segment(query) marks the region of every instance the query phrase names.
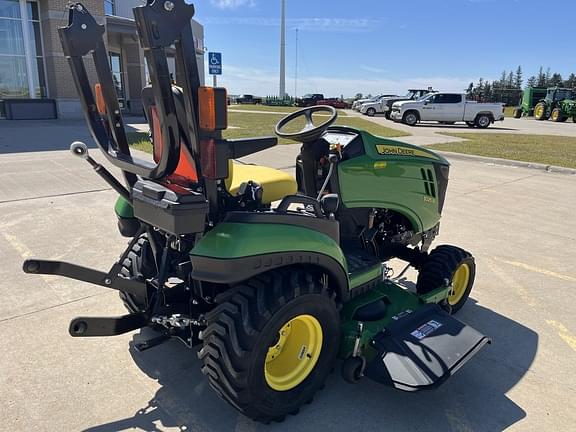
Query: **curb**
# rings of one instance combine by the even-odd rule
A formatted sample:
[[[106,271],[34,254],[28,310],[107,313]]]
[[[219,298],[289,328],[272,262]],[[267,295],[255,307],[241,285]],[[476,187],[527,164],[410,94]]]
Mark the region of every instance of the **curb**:
[[[498,158],[464,154],[460,153],[433,150],[433,145],[430,146],[433,151],[442,155],[448,158],[471,161],[480,162],[490,164],[513,167],[534,169],[547,172],[568,175],[576,175],[576,169],[555,166],[537,163],[520,161]]]

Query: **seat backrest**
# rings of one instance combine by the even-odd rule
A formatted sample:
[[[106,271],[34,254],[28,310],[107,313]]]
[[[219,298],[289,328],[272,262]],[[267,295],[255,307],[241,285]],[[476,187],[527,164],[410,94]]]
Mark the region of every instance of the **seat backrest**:
[[[194,161],[189,149],[189,143],[185,127],[186,123],[186,115],[182,93],[179,87],[173,86],[173,91],[176,108],[176,112],[180,133],[180,139],[181,141],[179,163],[174,173],[167,178],[170,182],[182,185],[186,185],[198,182],[198,177]],[[164,145],[161,130],[161,126],[156,106],[155,105],[151,87],[145,87],[142,92],[142,97],[144,108],[150,128],[153,148],[153,157],[156,162],[160,159]]]

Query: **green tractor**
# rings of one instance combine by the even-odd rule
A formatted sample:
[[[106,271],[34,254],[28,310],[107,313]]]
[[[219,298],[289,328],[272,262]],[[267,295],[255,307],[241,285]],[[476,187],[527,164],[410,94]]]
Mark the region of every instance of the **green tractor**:
[[[546,97],[547,91],[545,88],[528,87],[524,90],[520,106],[516,107],[513,112],[513,118],[520,118],[523,116],[534,116],[534,109],[538,102],[539,102]]]
[[[173,338],[198,351],[202,369],[215,393],[246,416],[261,422],[280,421],[311,401],[341,357],[343,378],[354,384],[364,376],[406,392],[437,387],[469,361],[490,339],[452,316],[464,306],[474,283],[476,267],[472,254],[458,247],[446,245],[429,250],[437,234],[448,185],[449,163],[440,155],[420,147],[377,137],[361,130],[334,125],[338,112],[332,107],[309,107],[287,116],[276,126],[277,135],[303,143],[296,164],[296,179],[282,171],[238,163],[234,160],[277,145],[276,137],[224,140],[220,134],[227,126],[226,90],[201,86],[190,23],[195,7],[182,0],[155,2],[133,8],[140,39],[150,71],[151,84],[142,94],[153,145],[153,161],[140,160],[130,153],[114,87],[101,27],[80,3],[70,5],[68,26],[58,30],[92,135],[108,161],[124,172],[122,182],[90,157],[84,143],[73,143],[71,153],[85,159],[119,195],[116,207],[120,232],[130,239],[127,249],[107,273],[65,262],[31,259],[22,264],[26,273],[60,275],[118,291],[129,313],[120,317],[80,317],[72,320],[68,330],[72,337],[109,337],[151,326],[158,335],[134,346],[142,352]],[[399,285],[387,263],[394,257],[419,271],[414,287]],[[99,83],[93,92],[82,57],[92,55]],[[170,80],[166,50],[175,51],[177,69],[175,85]],[[318,124],[317,112],[327,113]]]
[[[550,119],[555,122],[564,122],[569,118],[576,118],[576,99],[574,90],[565,88],[555,87],[547,89],[546,97],[537,103],[534,109],[534,116],[536,120],[546,120]]]

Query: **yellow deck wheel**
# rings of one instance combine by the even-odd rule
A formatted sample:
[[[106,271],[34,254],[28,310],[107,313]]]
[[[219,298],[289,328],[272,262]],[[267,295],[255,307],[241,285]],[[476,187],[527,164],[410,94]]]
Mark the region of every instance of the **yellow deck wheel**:
[[[283,325],[279,332],[277,344],[269,347],[265,363],[265,376],[267,384],[273,389],[279,391],[287,391],[296,387],[308,377],[314,368],[319,358],[322,349],[323,335],[322,328],[318,320],[310,315],[299,315]]]
[[[467,263],[463,263],[458,267],[453,276],[452,283],[452,290],[448,298],[449,305],[455,305],[462,299],[466,292],[470,278],[470,269]]]

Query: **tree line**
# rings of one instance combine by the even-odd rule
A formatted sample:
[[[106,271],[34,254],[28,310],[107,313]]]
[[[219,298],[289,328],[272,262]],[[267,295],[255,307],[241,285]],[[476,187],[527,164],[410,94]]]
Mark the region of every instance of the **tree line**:
[[[490,81],[480,78],[477,83],[470,83],[467,91],[469,98],[483,102],[501,102],[507,105],[519,105],[522,97],[522,91],[524,87],[524,74],[521,66],[518,66],[515,72],[504,70],[499,80]],[[571,73],[565,80],[560,73],[552,73],[549,67],[545,71],[544,68],[540,67],[538,74],[530,76],[526,81],[526,86],[542,88],[556,87],[576,88],[576,74]]]

